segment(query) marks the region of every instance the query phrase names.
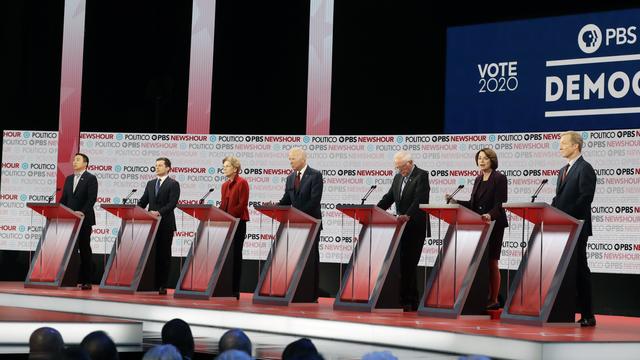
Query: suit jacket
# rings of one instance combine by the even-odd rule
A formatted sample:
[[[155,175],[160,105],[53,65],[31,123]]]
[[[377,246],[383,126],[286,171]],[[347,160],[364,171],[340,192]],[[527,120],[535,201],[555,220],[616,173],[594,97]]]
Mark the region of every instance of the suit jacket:
[[[428,172],[415,166],[405,186],[402,196],[400,195],[403,177],[400,173],[396,174],[389,190],[376,205],[386,210],[395,202],[396,211],[398,215],[409,215],[410,219],[407,226],[427,228],[427,236],[430,236],[430,224],[427,220],[427,213],[419,209],[419,205],[429,203],[429,195],[430,189]]]
[[[161,214],[162,218],[158,227],[166,230],[167,226],[171,231],[176,231],[176,223],[174,211],[177,205],[180,195],[180,187],[178,182],[171,177],[167,177],[163,182],[157,194],[155,192],[155,187],[157,179],[153,179],[147,182],[143,196],[139,199],[138,206],[144,208],[149,205],[148,211],[157,211]]]
[[[487,181],[479,191],[479,184],[483,181],[483,175],[481,174],[475,179],[471,196],[469,201],[462,201],[458,200],[457,203],[479,214],[489,214],[492,220],[496,221],[495,226],[507,227],[508,223],[505,211],[501,204],[507,202],[507,180],[506,176],[499,172],[494,170],[491,173]]]
[[[583,229],[581,235],[592,236],[591,211],[591,205],[594,197],[596,185],[596,175],[592,166],[581,156],[575,161],[563,183],[562,178],[566,166],[561,169],[558,175],[556,191],[556,195],[551,202],[553,206],[576,218],[584,221]]]
[[[295,170],[287,177],[284,194],[278,205],[290,205],[317,219],[322,219],[321,206],[321,201],[323,189],[323,184],[322,173],[308,166],[301,179],[300,184],[299,191],[295,192],[294,185],[296,174]]]
[[[249,197],[249,186],[246,180],[238,175],[236,175],[233,181],[227,181],[223,183],[221,190],[221,200],[220,209],[235,217],[239,218],[244,221],[249,221],[248,201]]]
[[[60,203],[75,211],[81,211],[85,216],[83,223],[83,226],[92,226],[96,224],[95,217],[94,206],[97,200],[98,184],[96,176],[86,171],[81,176],[76,186],[76,190],[73,191],[74,174],[67,177],[64,184],[62,197],[61,198]]]

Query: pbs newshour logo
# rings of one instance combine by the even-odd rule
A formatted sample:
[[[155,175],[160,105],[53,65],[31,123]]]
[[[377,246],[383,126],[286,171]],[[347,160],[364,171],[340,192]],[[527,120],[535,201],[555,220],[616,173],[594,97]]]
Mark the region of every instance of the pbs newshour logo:
[[[597,25],[593,24],[587,24],[582,27],[578,35],[578,45],[581,51],[587,54],[591,54],[600,49],[603,44],[603,38],[605,46],[616,45],[616,46],[636,43],[637,39],[636,30],[637,30],[636,26],[610,28],[606,28],[603,37],[603,33]]]

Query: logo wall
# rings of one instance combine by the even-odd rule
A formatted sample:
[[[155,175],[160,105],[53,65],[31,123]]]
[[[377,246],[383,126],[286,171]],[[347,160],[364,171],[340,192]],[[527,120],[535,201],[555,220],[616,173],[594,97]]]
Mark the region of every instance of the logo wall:
[[[389,188],[394,175],[393,154],[400,150],[412,152],[416,165],[430,172],[431,204],[444,204],[444,195],[462,184],[466,188],[455,197],[463,200],[469,197],[476,172],[474,156],[483,146],[495,149],[499,157],[500,169],[509,178],[509,202],[528,202],[541,180],[550,179],[537,200],[550,203],[554,195],[557,173],[564,163],[558,152],[559,133],[535,133],[452,135],[334,136],[177,135],[171,134],[82,133],[81,149],[91,160],[89,170],[99,178],[98,202],[95,206],[97,222],[92,235],[92,248],[95,253],[109,253],[119,230],[120,220],[99,208],[101,203],[122,203],[122,198],[135,188],[137,197],[141,196],[146,182],[154,177],[155,158],[162,156],[170,158],[174,167],[172,174],[181,184],[181,204],[194,204],[213,186],[216,191],[206,200],[210,204],[219,205],[221,184],[226,180],[222,173],[221,159],[229,155],[237,156],[242,161],[243,175],[250,184],[250,217],[243,253],[245,259],[266,259],[277,224],[254,210],[253,206],[282,198],[286,176],[290,171],[287,154],[290,147],[306,148],[309,166],[322,170],[325,183],[322,201],[323,226],[320,248],[321,262],[348,263],[355,237],[361,228],[335,208],[337,204],[359,204],[362,196],[373,184],[378,186],[367,202],[374,205]],[[594,236],[589,240],[588,255],[591,269],[596,272],[640,274],[640,129],[608,131],[584,131],[585,157],[597,170],[598,182],[593,207]],[[46,202],[55,189],[57,132],[4,131],[0,204],[0,249],[30,251],[35,249],[44,225],[44,219],[25,206],[27,202]],[[514,215],[510,219],[510,226],[505,232],[501,261],[501,268],[517,269],[522,253],[522,221]],[[198,221],[176,209],[178,227],[172,248],[173,256],[186,256],[194,237]],[[439,236],[444,237],[447,228],[431,217],[432,237],[426,239],[420,264],[431,266],[438,252]],[[525,225],[526,237],[533,228]]]

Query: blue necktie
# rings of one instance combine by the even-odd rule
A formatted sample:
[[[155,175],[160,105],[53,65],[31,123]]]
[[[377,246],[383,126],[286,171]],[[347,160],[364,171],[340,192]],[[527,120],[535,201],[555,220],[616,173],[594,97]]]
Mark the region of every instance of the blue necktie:
[[[160,187],[161,180],[159,179],[158,178],[155,186],[155,194],[157,195],[159,191]]]

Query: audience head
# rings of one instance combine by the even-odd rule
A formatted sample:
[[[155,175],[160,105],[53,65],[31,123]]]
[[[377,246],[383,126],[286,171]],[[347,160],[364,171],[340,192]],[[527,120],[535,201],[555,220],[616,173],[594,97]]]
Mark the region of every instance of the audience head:
[[[118,360],[118,354],[115,343],[113,341],[104,331],[96,331],[87,335],[81,342],[80,347],[87,352],[92,360]]]
[[[289,344],[284,350],[282,354],[282,360],[295,359],[302,359],[317,358],[319,355],[317,350],[315,346],[310,339],[306,338],[301,338]]]
[[[217,359],[215,360],[251,360],[252,358],[250,355],[243,351],[239,350],[231,349],[233,350],[228,350],[223,352],[215,358]]]
[[[172,319],[163,326],[161,334],[163,344],[170,344],[176,347],[184,357],[192,358],[194,351],[194,339],[189,325],[184,321],[180,319]]]
[[[30,337],[29,342],[30,359],[40,359],[55,358],[59,357],[64,348],[64,342],[60,333],[55,329],[48,327],[41,327],[33,332]]]
[[[165,344],[163,345],[155,346],[146,352],[142,360],[182,360],[182,356],[176,347],[170,344]]]
[[[243,351],[249,355],[251,355],[252,351],[252,345],[250,340],[246,334],[242,330],[238,329],[231,329],[224,333],[222,337],[220,338],[218,346],[219,348],[219,352],[222,353],[228,350],[239,350]]]

